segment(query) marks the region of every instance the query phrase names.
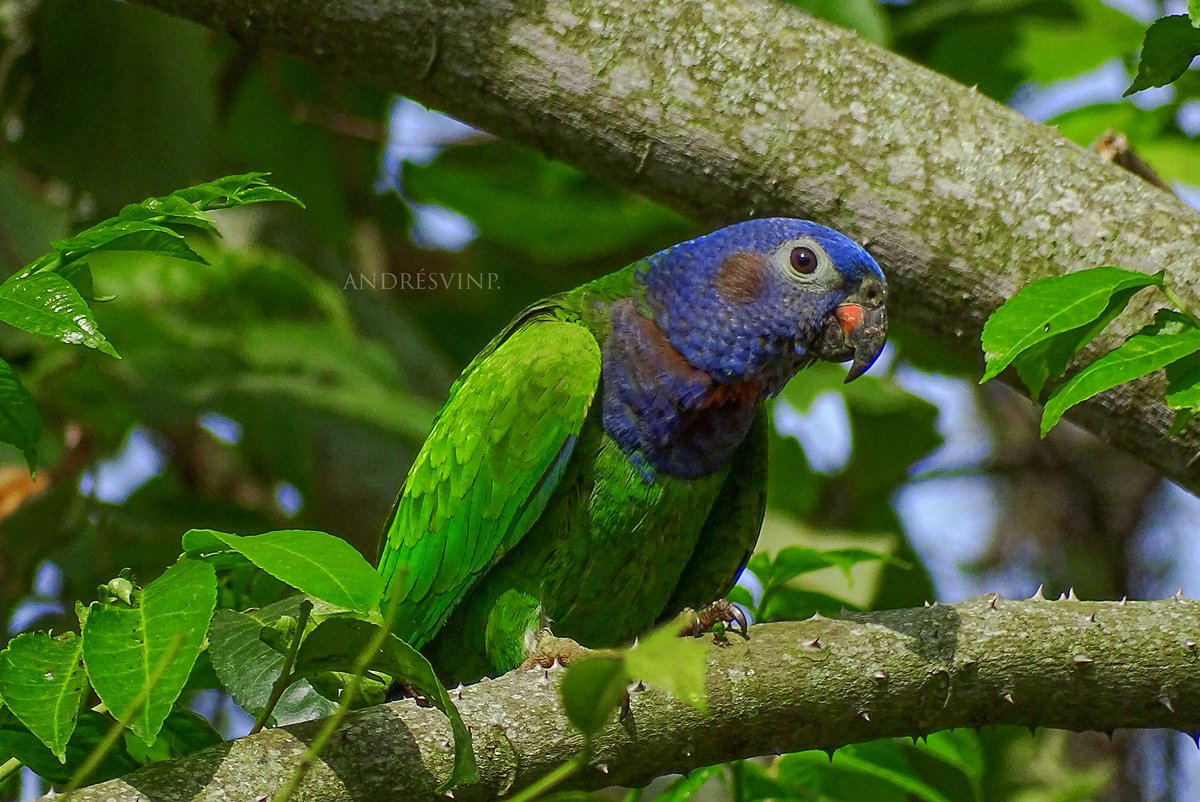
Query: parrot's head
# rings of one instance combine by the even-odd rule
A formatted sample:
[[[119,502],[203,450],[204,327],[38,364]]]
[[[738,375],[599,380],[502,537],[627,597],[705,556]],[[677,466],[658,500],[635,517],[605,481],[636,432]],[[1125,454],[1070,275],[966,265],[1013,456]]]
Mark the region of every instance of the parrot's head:
[[[815,359],[852,363],[847,382],[864,373],[880,354],[886,339],[886,278],[872,257],[860,246],[841,233],[809,221],[787,218],[768,218],[739,223],[667,249],[647,259],[640,275],[654,320],[684,359],[724,383],[756,382],[770,393],[777,392],[796,371]]]

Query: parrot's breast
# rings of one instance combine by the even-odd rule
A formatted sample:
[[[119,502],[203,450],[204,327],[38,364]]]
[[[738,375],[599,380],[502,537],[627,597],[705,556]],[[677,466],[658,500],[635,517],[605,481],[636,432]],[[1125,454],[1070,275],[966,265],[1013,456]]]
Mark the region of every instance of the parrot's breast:
[[[645,632],[664,617],[680,611],[667,609],[727,474],[728,466],[693,480],[661,474],[647,483],[638,467],[592,416],[580,437],[573,459],[548,507],[518,545],[478,581],[427,651],[436,666],[453,665],[466,677],[511,670],[525,658],[521,648],[540,627],[549,626],[555,634],[597,648],[620,645]],[[487,662],[466,663],[463,656],[485,657]],[[721,593],[722,587],[698,590],[698,595]]]
[[[756,380],[722,383],[688,363],[652,320],[638,312],[631,300],[612,306],[612,332],[602,348],[601,402],[603,427],[634,465],[642,466],[642,476],[650,482],[659,474],[691,479],[706,476],[725,466],[750,429],[758,402],[767,392],[764,384]]]

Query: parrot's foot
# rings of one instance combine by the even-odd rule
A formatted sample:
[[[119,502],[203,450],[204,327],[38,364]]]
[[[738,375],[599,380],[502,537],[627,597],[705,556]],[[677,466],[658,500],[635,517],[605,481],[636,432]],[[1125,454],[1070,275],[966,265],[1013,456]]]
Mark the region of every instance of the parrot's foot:
[[[587,654],[590,650],[571,639],[556,636],[546,628],[539,635],[533,647],[519,668],[521,670],[528,670],[536,668],[548,669],[553,668],[556,664],[562,666]]]
[[[725,623],[729,629],[739,628],[743,637],[748,639],[748,623],[744,613],[738,606],[723,598],[714,601],[698,611],[686,609],[680,614],[685,625],[680,635],[691,635],[698,638],[719,622]]]

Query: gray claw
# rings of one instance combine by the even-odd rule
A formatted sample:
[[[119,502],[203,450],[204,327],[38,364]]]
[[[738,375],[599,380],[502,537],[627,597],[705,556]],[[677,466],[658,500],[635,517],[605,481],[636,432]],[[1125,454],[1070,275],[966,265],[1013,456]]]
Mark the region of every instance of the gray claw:
[[[745,615],[741,608],[735,604],[730,604],[730,614],[735,624],[740,627],[741,633],[744,638],[748,638],[748,623]]]

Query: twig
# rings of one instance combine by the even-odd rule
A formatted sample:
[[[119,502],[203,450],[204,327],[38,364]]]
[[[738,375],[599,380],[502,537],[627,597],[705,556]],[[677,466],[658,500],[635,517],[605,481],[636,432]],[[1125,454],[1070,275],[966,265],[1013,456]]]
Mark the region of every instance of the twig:
[[[296,628],[278,676],[273,684],[270,695],[258,716],[249,734],[255,734],[262,730],[274,709],[285,691],[295,682],[296,678],[292,674],[292,670],[313,606],[312,602],[308,599],[304,599],[299,606],[299,611],[296,621]]]

